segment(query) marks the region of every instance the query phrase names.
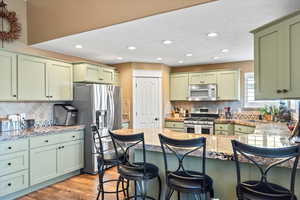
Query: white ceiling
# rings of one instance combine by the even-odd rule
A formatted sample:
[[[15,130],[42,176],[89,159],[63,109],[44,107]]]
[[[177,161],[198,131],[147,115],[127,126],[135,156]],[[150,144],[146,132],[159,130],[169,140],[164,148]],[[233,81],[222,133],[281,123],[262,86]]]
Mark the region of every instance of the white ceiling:
[[[70,55],[77,56],[109,64],[128,62],[160,62],[172,66],[178,66],[200,64],[248,60],[253,59],[253,36],[249,32],[257,27],[297,10],[300,9],[300,0],[219,0],[219,1],[145,18],[96,30],[90,31],[57,39],[33,45],[35,47]],[[220,35],[214,38],[207,37],[208,32],[216,32]],[[162,44],[162,40],[170,40],[175,41],[170,45],[166,45]],[[133,51],[127,49],[128,46],[135,46],[137,49]],[[228,53],[221,53],[223,48],[229,49]],[[186,53],[193,53],[192,57],[185,57]],[[79,44],[84,47],[80,49],[75,48]],[[155,60],[159,57],[163,58],[162,61]],[[212,58],[217,56],[221,58],[217,60]],[[117,57],[123,57],[123,60],[117,60]],[[185,61],[182,64],[178,63],[179,60]]]

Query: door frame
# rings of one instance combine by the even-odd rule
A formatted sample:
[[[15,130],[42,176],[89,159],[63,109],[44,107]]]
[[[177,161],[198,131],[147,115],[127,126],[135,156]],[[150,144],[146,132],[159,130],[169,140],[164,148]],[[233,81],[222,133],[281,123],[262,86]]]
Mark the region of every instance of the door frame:
[[[158,70],[133,70],[133,75],[132,73],[133,78],[132,85],[133,90],[132,103],[133,115],[132,113],[133,124],[133,128],[135,128],[137,127],[136,120],[136,98],[135,100],[136,94],[136,79],[139,78],[157,78],[159,81],[159,86],[158,91],[160,95],[159,96],[159,123],[160,127],[158,128],[162,128],[163,127],[163,123],[162,100],[163,102],[162,93],[162,71]]]

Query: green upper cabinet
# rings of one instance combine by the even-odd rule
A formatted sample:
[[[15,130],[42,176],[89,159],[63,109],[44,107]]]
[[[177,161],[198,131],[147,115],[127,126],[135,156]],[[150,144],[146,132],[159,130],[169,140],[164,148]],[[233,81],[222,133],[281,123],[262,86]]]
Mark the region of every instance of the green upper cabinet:
[[[299,55],[300,51],[300,13],[299,11],[252,31],[254,34],[254,38],[255,82],[256,80],[255,95],[256,99],[287,99],[300,98],[300,87],[298,83],[298,79],[300,76],[300,59]]]
[[[115,74],[114,69],[106,68],[101,68],[100,73],[100,77],[102,78],[101,82],[105,83],[109,83],[110,84],[114,83],[114,77],[115,79],[114,75],[115,77],[114,72]]]
[[[62,62],[54,61],[42,58],[32,57],[33,56],[18,55],[18,100],[29,101],[36,100],[40,101],[53,100],[73,100],[72,87],[72,65]]]
[[[4,101],[17,100],[17,55],[13,53],[2,51],[0,51],[0,92],[0,100]]]
[[[53,61],[49,67],[47,69],[47,73],[48,91],[48,95],[51,100],[64,100],[69,101],[73,100],[73,82],[72,75],[73,77],[72,65],[67,63],[57,62]]]
[[[83,82],[102,83],[113,84],[114,82],[114,69],[108,66],[104,65],[99,66],[86,63],[79,63],[74,65],[74,82]]]
[[[221,71],[217,72],[217,88],[218,94],[217,99],[220,100],[239,100],[240,98],[239,89],[240,91],[239,85],[240,81],[239,76],[239,71]]]
[[[198,72],[200,73],[189,73],[189,84],[216,84],[217,82],[217,76],[216,72],[206,72],[202,73]]]
[[[187,100],[188,96],[188,92],[189,78],[188,73],[175,73],[170,75],[170,99],[171,101],[182,100]]]
[[[47,59],[38,58],[29,56],[19,55],[18,58],[18,99],[21,100],[27,101],[28,100],[49,100],[49,99],[47,95],[46,72],[47,66],[51,65],[50,64]]]

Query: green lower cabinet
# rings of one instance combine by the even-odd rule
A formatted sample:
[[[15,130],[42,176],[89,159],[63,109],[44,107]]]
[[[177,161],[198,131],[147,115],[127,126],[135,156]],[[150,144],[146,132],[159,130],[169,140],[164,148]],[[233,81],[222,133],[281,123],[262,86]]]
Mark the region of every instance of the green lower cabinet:
[[[24,171],[0,177],[0,199],[2,199],[1,196],[3,196],[19,191],[24,189],[28,187],[29,185],[28,174],[28,170],[24,170]]]
[[[31,166],[30,173],[30,184],[31,186],[45,181],[53,178],[57,176],[58,174],[58,145],[52,145],[48,146],[35,149],[30,150],[30,168]]]
[[[226,135],[233,135],[234,131],[234,127],[233,124],[225,124],[221,123],[223,124],[215,124],[215,134]]]
[[[83,140],[79,140],[73,142],[65,143],[60,147],[63,147],[59,149],[58,158],[58,174],[61,175],[77,170],[83,168],[84,163],[83,146]]]
[[[28,151],[21,151],[23,152],[19,152],[5,155],[0,156],[0,176],[19,171],[26,169],[28,169]]]
[[[254,133],[255,129],[255,127],[246,126],[242,125],[234,125],[234,131],[235,135],[250,134]]]

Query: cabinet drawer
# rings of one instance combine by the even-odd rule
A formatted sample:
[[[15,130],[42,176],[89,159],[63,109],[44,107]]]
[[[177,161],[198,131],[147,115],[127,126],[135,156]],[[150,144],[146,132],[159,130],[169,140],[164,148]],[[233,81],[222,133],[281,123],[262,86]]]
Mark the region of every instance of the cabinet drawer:
[[[56,134],[54,134],[52,135],[38,136],[30,138],[30,148],[34,148],[41,147],[48,145],[56,144],[60,142],[60,137]]]
[[[255,129],[254,127],[245,126],[239,125],[235,125],[234,129],[236,133],[237,132],[249,134],[253,133]]]
[[[29,145],[28,139],[20,139],[16,140],[10,141],[5,141],[0,143],[0,155],[5,154],[17,152],[21,151],[28,150],[28,143]]]
[[[215,124],[215,130],[217,130],[226,131],[230,129],[231,124]]]
[[[26,169],[28,168],[28,151],[23,151],[25,152],[19,152],[0,156],[0,176],[5,175]]]
[[[69,132],[62,134],[57,135],[60,139],[59,138],[59,142],[67,142],[77,140],[83,139],[83,131],[75,131],[73,132]]]
[[[169,121],[165,123],[165,127],[168,128],[183,129],[184,127],[184,123],[182,122],[169,122]]]
[[[28,170],[26,170],[6,176],[0,177],[0,197],[3,196],[19,191],[28,187],[29,183],[28,182]]]
[[[217,130],[215,131],[215,135],[229,135],[227,131]]]
[[[173,128],[169,128],[170,130],[178,132],[184,132],[184,129]]]

